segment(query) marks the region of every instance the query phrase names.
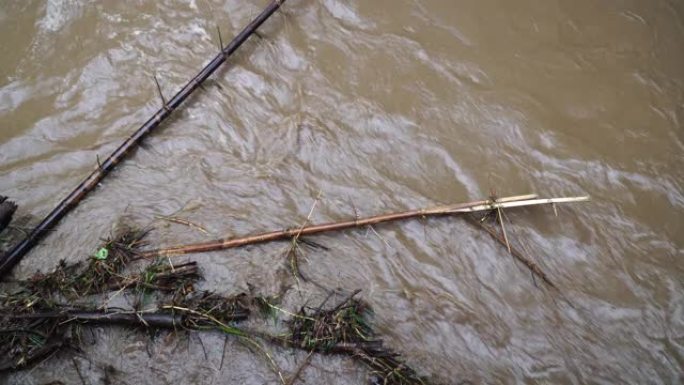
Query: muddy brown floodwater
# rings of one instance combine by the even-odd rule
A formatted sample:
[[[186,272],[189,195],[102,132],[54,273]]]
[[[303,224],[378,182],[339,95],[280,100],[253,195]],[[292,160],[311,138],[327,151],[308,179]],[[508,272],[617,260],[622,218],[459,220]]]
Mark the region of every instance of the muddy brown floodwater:
[[[486,235],[457,217],[413,221],[315,237],[330,250],[307,250],[302,271],[334,288],[363,289],[362,295],[375,309],[374,322],[391,346],[424,375],[445,383],[530,384],[675,384],[684,381],[684,2],[671,0],[469,0],[290,0],[226,66],[70,215],[13,272],[16,279],[53,268],[59,259],[74,261],[87,257],[118,221],[157,225],[150,242],[160,244],[207,240],[207,236],[190,228],[154,220],[155,216],[175,214],[204,226],[215,236],[243,234],[300,225],[321,191],[312,221],[319,222],[487,197],[493,189],[499,196],[535,192],[545,196],[592,195],[592,202],[560,207],[557,217],[550,207],[509,210],[508,231],[552,277],[564,296],[538,288],[529,273]],[[172,95],[216,53],[216,24],[220,25],[226,42],[266,5],[267,0],[109,1],[2,1],[0,7],[0,192],[21,204],[15,226],[31,227],[141,123],[159,107],[152,75],[156,74],[166,95]],[[269,384],[278,382],[266,359],[229,338],[221,368],[224,336],[212,333],[152,339],[140,332],[100,326],[87,333],[82,355],[62,353],[31,369],[0,377],[7,384],[81,383],[73,358],[87,383],[163,384]],[[270,295],[292,279],[284,268],[283,243],[184,257],[199,260],[206,277],[202,287],[229,294],[250,289]],[[364,384],[366,369],[343,357],[315,357],[299,382],[309,384]],[[284,371],[293,372],[304,355],[271,348]],[[285,307],[314,297],[314,289],[302,283]],[[105,375],[108,364],[117,371]]]

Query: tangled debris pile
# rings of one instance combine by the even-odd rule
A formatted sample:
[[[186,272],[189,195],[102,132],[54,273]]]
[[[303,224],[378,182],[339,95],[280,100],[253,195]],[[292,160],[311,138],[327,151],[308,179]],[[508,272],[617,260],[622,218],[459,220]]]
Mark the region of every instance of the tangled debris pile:
[[[175,266],[154,261],[137,274],[126,274],[125,270],[141,246],[146,232],[138,230],[125,230],[105,243],[95,256],[90,257],[84,267],[82,263],[68,264],[62,260],[53,272],[46,274],[38,273],[29,279],[19,283],[19,288],[13,292],[0,294],[0,357],[0,370],[19,369],[31,364],[51,353],[62,348],[78,346],[80,325],[91,323],[121,324],[152,328],[198,328],[204,317],[229,322],[246,319],[250,311],[233,298],[222,298],[212,294],[194,291],[193,285],[200,277],[197,265],[193,262]],[[93,305],[93,297],[113,291],[131,289],[141,298],[148,293],[160,294],[162,300],[168,298],[173,302],[193,304],[198,310],[197,314],[188,315],[169,309],[142,311],[140,300],[134,309],[120,310]],[[208,312],[207,302],[221,303],[220,312],[215,308]]]
[[[303,367],[287,382],[271,356],[264,350],[259,341],[301,350],[313,353],[345,355],[365,364],[369,369],[371,383],[401,385],[430,383],[427,379],[401,361],[398,354],[386,348],[369,323],[370,307],[355,297],[361,290],[354,291],[332,308],[325,307],[333,292],[321,285],[315,284],[329,295],[317,308],[303,306],[294,314],[270,303],[268,299],[241,294],[227,297],[194,289],[201,276],[197,263],[192,261],[173,265],[169,255],[203,252],[277,240],[290,240],[293,246],[288,258],[296,260],[296,247],[299,242],[308,242],[299,237],[392,221],[431,216],[466,214],[471,221],[505,246],[512,255],[550,288],[559,293],[558,288],[534,261],[510,244],[505,230],[503,208],[586,201],[588,197],[539,199],[533,194],[498,199],[493,197],[485,200],[389,214],[319,225],[310,225],[241,237],[159,249],[144,249],[147,231],[127,229],[106,241],[99,250],[84,263],[68,264],[62,260],[53,272],[46,274],[37,273],[29,279],[18,283],[19,289],[0,297],[0,371],[21,369],[59,350],[79,347],[81,326],[89,324],[116,324],[145,329],[219,331],[236,337],[265,354],[283,385],[292,384]],[[236,322],[255,317],[254,308],[278,310],[290,317],[281,325],[288,331],[279,335],[237,327]],[[114,297],[124,291],[132,293],[136,299],[130,309],[111,308],[101,297]],[[486,222],[493,219],[502,228],[500,233]],[[301,275],[295,267],[292,275],[296,282]],[[141,263],[148,263],[137,272],[130,271]],[[478,219],[472,215],[479,212],[486,214]]]
[[[326,300],[317,308],[303,307],[283,323],[289,331],[281,336],[239,328],[235,323],[246,319],[252,315],[251,309],[263,306],[267,299],[240,294],[226,298],[210,292],[195,290],[194,285],[201,276],[195,261],[172,266],[168,261],[154,260],[137,273],[127,273],[132,262],[136,260],[147,232],[138,230],[124,230],[121,234],[106,241],[100,250],[84,264],[60,262],[55,270],[46,274],[38,273],[26,281],[19,282],[19,289],[9,294],[0,295],[0,371],[19,370],[37,362],[60,350],[77,349],[81,340],[82,327],[91,324],[115,324],[144,329],[219,331],[248,340],[254,345],[258,339],[281,346],[319,353],[347,355],[363,363],[370,369],[371,383],[397,384],[427,384],[426,380],[400,361],[397,354],[384,347],[369,323],[370,309],[368,305],[354,298],[361,290],[354,292],[336,306],[328,309],[324,308]],[[124,290],[134,293],[138,299],[132,309],[125,310],[108,308],[98,302],[104,294]],[[154,295],[158,304],[156,310],[143,310],[144,299],[150,294]]]
[[[322,306],[309,313],[304,306],[294,318],[290,321],[291,343],[305,350],[332,353],[352,355],[367,365],[371,369],[371,373],[375,378],[370,381],[374,383],[393,385],[414,384],[427,384],[428,380],[419,376],[415,371],[399,360],[399,355],[384,346],[383,341],[379,339],[368,322],[368,316],[371,312],[369,306],[363,302],[352,297],[361,291],[356,291],[346,299],[331,309],[323,310]]]

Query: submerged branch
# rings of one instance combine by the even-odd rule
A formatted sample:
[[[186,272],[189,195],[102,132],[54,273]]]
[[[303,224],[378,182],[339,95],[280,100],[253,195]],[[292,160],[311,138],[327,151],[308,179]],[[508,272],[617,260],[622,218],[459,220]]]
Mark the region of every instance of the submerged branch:
[[[546,284],[552,288],[558,290],[558,288],[550,279],[547,274],[543,271],[539,265],[526,256],[519,250],[508,242],[508,239],[496,232],[496,230],[490,226],[483,223],[475,218],[469,217],[469,221],[486,232],[494,239],[507,248],[510,254],[528,268],[533,274],[539,278]]]

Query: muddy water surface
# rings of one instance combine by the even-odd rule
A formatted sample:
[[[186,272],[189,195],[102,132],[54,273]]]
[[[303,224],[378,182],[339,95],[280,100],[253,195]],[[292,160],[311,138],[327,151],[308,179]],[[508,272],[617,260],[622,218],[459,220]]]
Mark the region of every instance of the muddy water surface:
[[[491,194],[592,195],[592,203],[560,207],[557,217],[551,208],[509,210],[509,236],[523,245],[562,290],[563,296],[547,291],[485,234],[458,218],[429,219],[317,237],[329,250],[307,251],[302,271],[334,288],[363,289],[362,296],[375,308],[375,323],[393,348],[422,373],[445,383],[675,384],[683,381],[684,347],[684,5],[681,1],[445,0],[290,0],[218,74],[119,168],[15,269],[15,279],[54,267],[59,259],[85,259],[119,221],[157,225],[150,241],[159,245],[208,239],[199,231],[155,220],[155,216],[174,214],[205,226],[214,236],[235,235],[300,225],[320,193],[311,221],[320,222],[436,204],[480,199]],[[36,223],[111,151],[160,106],[152,77],[156,74],[166,95],[172,95],[216,53],[216,24],[228,41],[261,10],[266,1],[208,0],[172,1],[4,1],[0,5],[0,193],[14,198],[21,206],[15,225],[27,227]],[[211,334],[151,339],[139,332],[96,327],[84,347],[85,358],[75,357],[86,383],[166,384],[270,384],[279,381],[264,358],[232,340]],[[187,257],[199,260],[206,276],[203,287],[227,294],[250,289],[269,295],[293,283],[283,258],[284,243]],[[364,384],[366,370],[347,359],[315,357],[300,383]],[[70,354],[61,354],[32,369],[1,378],[7,384],[81,383]],[[285,307],[318,300],[315,287],[293,285]],[[283,371],[294,372],[303,355],[272,350]],[[117,371],[106,375],[107,364]]]

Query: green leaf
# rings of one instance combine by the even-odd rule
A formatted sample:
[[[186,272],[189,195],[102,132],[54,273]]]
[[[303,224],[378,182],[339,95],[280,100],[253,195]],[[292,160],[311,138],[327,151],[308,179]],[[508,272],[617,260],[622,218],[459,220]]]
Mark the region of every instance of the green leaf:
[[[97,251],[97,252],[93,257],[98,260],[106,260],[108,257],[108,249],[104,247]]]

